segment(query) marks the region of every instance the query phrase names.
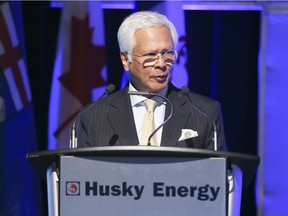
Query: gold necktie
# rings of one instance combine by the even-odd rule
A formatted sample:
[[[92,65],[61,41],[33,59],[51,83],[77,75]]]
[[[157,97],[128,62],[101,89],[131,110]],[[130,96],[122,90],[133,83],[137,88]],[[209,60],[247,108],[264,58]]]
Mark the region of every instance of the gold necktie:
[[[151,99],[148,99],[144,101],[146,106],[146,112],[144,116],[142,126],[142,130],[141,145],[148,145],[148,139],[151,134],[155,129],[154,118],[154,111],[156,103],[156,101]],[[151,145],[157,145],[157,143],[156,134],[154,134],[150,140]]]

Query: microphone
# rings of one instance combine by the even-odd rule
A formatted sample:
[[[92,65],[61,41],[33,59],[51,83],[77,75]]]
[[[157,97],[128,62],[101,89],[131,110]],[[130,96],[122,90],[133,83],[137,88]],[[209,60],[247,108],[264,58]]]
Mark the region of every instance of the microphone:
[[[159,97],[165,100],[169,105],[171,110],[169,115],[166,120],[164,120],[162,124],[159,125],[150,135],[147,142],[147,146],[151,146],[151,141],[150,141],[152,137],[156,134],[159,129],[165,125],[172,116],[173,114],[173,107],[170,101],[164,96],[160,94],[147,92],[128,91],[129,96],[130,95],[134,95],[145,96],[149,98],[155,97],[153,96]]]
[[[114,84],[109,84],[106,88],[102,95],[96,100],[99,100],[110,94],[115,91],[116,87]]]
[[[105,91],[103,93],[95,102],[88,105],[86,109],[85,107],[80,110],[80,111],[76,116],[73,122],[73,124],[70,133],[70,148],[77,148],[78,143],[77,143],[76,126],[77,121],[80,115],[83,111],[86,111],[90,109],[95,103],[97,101],[102,99],[106,96],[112,93],[116,88],[117,87],[113,84],[109,84],[105,89]]]
[[[210,120],[208,121],[212,121],[213,125],[213,137],[214,147],[214,151],[218,151],[218,143],[217,132],[217,128],[215,123],[211,117],[204,111],[200,109],[200,108],[193,104],[189,96],[190,92],[188,88],[189,87],[183,86],[181,89],[181,91],[188,99],[190,103],[193,107],[193,108],[199,112],[207,118]]]

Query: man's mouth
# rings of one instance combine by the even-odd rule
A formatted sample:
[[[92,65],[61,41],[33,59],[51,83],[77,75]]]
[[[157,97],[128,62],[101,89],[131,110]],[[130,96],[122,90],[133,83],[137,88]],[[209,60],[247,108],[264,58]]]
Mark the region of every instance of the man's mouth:
[[[165,74],[161,74],[153,76],[153,78],[157,80],[158,81],[165,81],[167,79],[168,75],[169,74],[163,73]]]

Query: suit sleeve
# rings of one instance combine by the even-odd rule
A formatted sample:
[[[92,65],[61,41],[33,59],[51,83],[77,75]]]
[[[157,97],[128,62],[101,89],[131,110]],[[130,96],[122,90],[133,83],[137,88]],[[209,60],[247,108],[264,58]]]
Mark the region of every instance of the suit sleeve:
[[[89,126],[85,124],[85,118],[82,118],[84,117],[80,115],[77,121],[76,122],[76,130],[75,134],[77,138],[77,147],[91,147],[92,145],[91,141],[91,137],[89,137],[87,127]]]

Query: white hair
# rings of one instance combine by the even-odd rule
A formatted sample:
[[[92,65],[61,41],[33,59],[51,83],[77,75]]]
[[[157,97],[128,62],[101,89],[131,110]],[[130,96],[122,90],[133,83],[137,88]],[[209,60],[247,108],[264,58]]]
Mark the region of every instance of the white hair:
[[[136,31],[140,29],[156,27],[165,26],[170,30],[173,42],[174,47],[177,47],[178,39],[178,34],[176,29],[172,22],[167,19],[167,17],[161,14],[156,12],[146,11],[141,11],[132,14],[125,19],[120,26],[117,34],[119,47],[121,52],[126,53],[132,53],[134,48],[135,48],[136,44],[134,36]],[[130,55],[128,55],[129,60],[130,59]]]

